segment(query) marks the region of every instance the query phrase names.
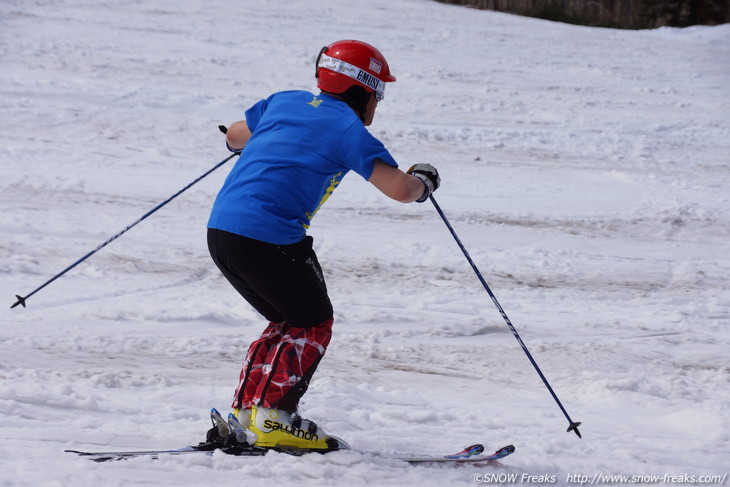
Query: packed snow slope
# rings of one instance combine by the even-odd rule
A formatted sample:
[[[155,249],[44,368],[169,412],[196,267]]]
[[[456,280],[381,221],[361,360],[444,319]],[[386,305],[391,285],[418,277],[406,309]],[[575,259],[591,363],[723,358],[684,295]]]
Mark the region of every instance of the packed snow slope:
[[[0,294],[6,303],[0,312],[0,486],[399,485],[473,485],[493,475],[518,475],[516,482],[564,485],[586,476],[658,476],[657,484],[671,484],[671,476],[723,476],[728,474],[730,388],[728,358],[730,339],[730,26],[621,31],[566,25],[420,0],[195,1],[2,0],[0,8]],[[24,296],[227,156],[217,125],[240,119],[248,106],[280,89],[315,90],[313,61],[321,46],[342,38],[367,40],[382,49],[399,81],[389,86],[371,128],[405,168],[418,161],[436,164],[444,180],[436,198],[573,419],[582,422],[583,440],[565,432],[568,425],[430,203],[404,205],[389,200],[357,175],[350,174],[315,218],[311,230],[336,311],[335,337],[302,405],[302,412],[351,444],[357,451],[294,458],[277,454],[255,459],[203,455],[99,464],[64,453],[64,449],[137,449],[177,447],[202,440],[210,407],[228,410],[245,349],[266,325],[220,276],[207,254],[204,226],[214,197],[233,161],[28,300],[28,308],[9,309],[16,293]],[[514,443],[517,453],[498,463],[482,467],[412,466],[366,452],[451,453],[478,441],[491,450]]]

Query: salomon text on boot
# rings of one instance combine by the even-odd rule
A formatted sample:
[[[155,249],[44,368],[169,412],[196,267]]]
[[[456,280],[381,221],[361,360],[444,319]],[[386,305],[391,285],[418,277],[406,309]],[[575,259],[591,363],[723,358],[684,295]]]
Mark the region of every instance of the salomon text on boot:
[[[281,410],[254,406],[252,412],[250,428],[257,436],[256,446],[284,449],[299,450],[319,450],[323,452],[350,448],[346,443],[338,438],[328,435],[313,422],[302,418],[297,414]]]

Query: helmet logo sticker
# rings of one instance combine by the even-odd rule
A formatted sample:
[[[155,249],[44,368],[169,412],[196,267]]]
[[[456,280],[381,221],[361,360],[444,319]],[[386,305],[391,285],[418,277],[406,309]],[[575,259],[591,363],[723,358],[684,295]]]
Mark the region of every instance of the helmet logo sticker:
[[[382,68],[382,63],[377,60],[373,58],[370,58],[370,63],[369,68],[370,70],[375,72],[380,75]]]
[[[357,74],[356,79],[362,83],[374,89],[374,90],[379,88],[381,81],[364,71],[360,70]]]

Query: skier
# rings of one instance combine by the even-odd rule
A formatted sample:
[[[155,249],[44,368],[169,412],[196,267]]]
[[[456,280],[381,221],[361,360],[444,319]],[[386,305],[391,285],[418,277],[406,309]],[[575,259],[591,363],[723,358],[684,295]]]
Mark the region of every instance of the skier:
[[[297,406],[329,344],[333,325],[333,311],[320,265],[312,247],[312,237],[305,235],[311,220],[348,171],[355,171],[389,197],[401,202],[423,202],[441,185],[437,170],[429,164],[416,164],[404,173],[388,151],[365,127],[371,125],[379,102],[383,100],[385,84],[396,81],[382,52],[363,41],[342,40],[323,47],[317,59],[315,75],[320,93],[316,95],[306,91],[283,91],[258,102],[245,112],[245,119],[232,123],[225,138],[230,151],[243,151],[216,198],[208,224],[208,247],[213,260],[227,280],[269,323],[260,338],[252,342],[246,354],[232,406],[239,422],[257,435],[256,446],[329,450],[347,446],[297,414]]]

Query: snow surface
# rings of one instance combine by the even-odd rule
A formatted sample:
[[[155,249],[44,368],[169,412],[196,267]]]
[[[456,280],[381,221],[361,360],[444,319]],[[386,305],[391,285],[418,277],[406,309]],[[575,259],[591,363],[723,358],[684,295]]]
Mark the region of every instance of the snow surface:
[[[662,475],[714,475],[727,476],[730,433],[730,330],[730,25],[626,32],[566,25],[420,0],[196,1],[3,0],[0,4],[0,295],[8,300],[0,315],[0,486],[399,485],[474,485],[490,474],[519,474],[516,482],[566,484],[578,475]],[[354,451],[294,458],[273,454],[261,459],[192,456],[98,464],[63,453],[64,449],[139,449],[177,447],[201,440],[210,406],[227,411],[245,350],[265,324],[219,275],[206,252],[205,227],[208,212],[231,162],[28,301],[28,308],[8,309],[16,294],[27,294],[228,155],[216,125],[240,119],[245,108],[276,90],[315,89],[312,66],[319,47],[342,37],[374,42],[386,55],[399,82],[389,86],[372,129],[404,167],[422,161],[437,164],[444,182],[436,197],[573,419],[582,422],[583,440],[565,432],[568,425],[431,205],[393,203],[352,173],[316,217],[311,228],[336,310],[335,338],[302,404],[303,412],[362,451],[450,453],[477,441],[491,449],[516,444],[516,454],[489,467],[413,466]]]

